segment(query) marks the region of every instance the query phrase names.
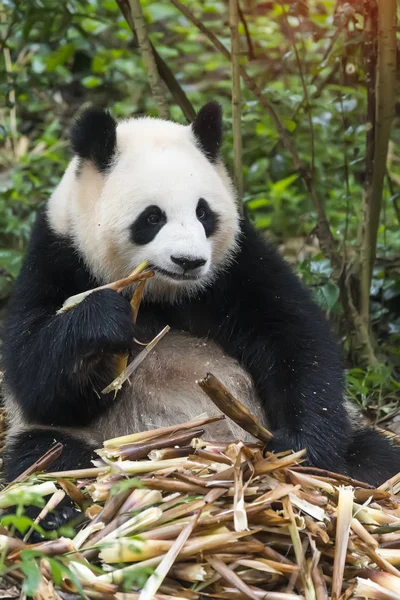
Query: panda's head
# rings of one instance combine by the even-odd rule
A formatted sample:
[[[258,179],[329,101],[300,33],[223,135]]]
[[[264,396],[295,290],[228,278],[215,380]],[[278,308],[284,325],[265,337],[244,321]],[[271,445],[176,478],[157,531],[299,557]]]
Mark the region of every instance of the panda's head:
[[[235,252],[239,226],[239,219],[234,191],[219,156],[222,134],[222,116],[219,104],[212,102],[202,108],[191,125],[187,126],[152,118],[131,119],[116,123],[109,113],[98,109],[88,109],[78,118],[72,130],[72,147],[74,156],[62,180],[49,201],[48,214],[50,225],[57,233],[70,237],[91,271],[99,280],[107,282],[126,276],[142,261],[147,260],[155,271],[155,276],[146,288],[158,296],[175,297],[181,291],[192,292],[212,281],[214,275],[228,264]]]

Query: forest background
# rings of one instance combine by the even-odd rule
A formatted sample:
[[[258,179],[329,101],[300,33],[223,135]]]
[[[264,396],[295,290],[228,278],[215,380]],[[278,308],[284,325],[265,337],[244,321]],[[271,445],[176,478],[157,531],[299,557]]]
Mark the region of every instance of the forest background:
[[[36,210],[45,202],[61,176],[69,159],[68,132],[71,121],[82,106],[90,103],[110,109],[117,118],[148,114],[188,123],[202,105],[213,98],[222,104],[225,117],[224,156],[241,192],[241,208],[283,253],[332,321],[342,341],[346,363],[349,397],[362,406],[370,420],[400,432],[400,93],[398,61],[398,20],[396,0],[292,0],[288,1],[236,0],[88,0],[0,0],[0,310],[4,310],[21,264]]]

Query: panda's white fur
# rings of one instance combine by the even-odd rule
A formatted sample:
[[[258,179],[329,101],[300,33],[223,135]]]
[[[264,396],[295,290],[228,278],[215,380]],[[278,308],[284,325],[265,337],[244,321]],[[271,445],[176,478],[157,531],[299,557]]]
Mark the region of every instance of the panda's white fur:
[[[168,278],[159,273],[146,287],[146,292],[159,298],[164,295],[169,298],[180,291],[191,292],[209,282],[217,271],[229,262],[235,251],[239,224],[235,193],[230,179],[221,160],[211,163],[199,148],[191,127],[157,119],[139,118],[120,122],[116,129],[116,156],[107,174],[99,173],[94,164],[84,160],[78,167],[78,158],[74,157],[48,203],[49,223],[57,234],[73,236],[76,246],[81,250],[89,268],[100,281],[109,282],[126,276],[143,261],[166,271],[174,272],[178,269],[169,257],[173,254],[203,258],[207,263],[198,270],[196,281],[179,281]],[[149,204],[155,204],[168,214],[168,221],[153,241],[143,246],[133,246],[129,234],[129,226]],[[199,198],[211,199],[213,208],[219,215],[223,225],[213,237],[207,239],[202,225],[196,217],[196,208]]]

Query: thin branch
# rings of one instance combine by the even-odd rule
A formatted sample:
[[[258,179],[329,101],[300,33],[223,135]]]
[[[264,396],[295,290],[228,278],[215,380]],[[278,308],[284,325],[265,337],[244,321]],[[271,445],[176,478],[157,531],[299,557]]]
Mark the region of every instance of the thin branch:
[[[239,18],[243,26],[247,42],[248,52],[248,59],[251,60],[255,59],[255,55],[254,48],[249,29],[248,24],[246,20],[243,12],[238,1],[238,10]]]
[[[340,268],[340,262],[336,253],[336,243],[331,232],[322,202],[317,193],[315,187],[311,172],[302,162],[290,136],[288,132],[283,125],[275,109],[269,101],[263,94],[253,78],[249,76],[243,66],[239,65],[240,74],[247,87],[256,97],[261,105],[269,115],[285,147],[292,157],[294,169],[298,171],[301,175],[312,200],[317,213],[317,233],[321,248],[325,255],[329,257],[332,263],[335,267]],[[219,52],[225,56],[230,63],[231,61],[231,54],[215,35],[198,19],[193,14],[180,0],[171,0],[172,4],[191,22],[203,33]]]
[[[303,69],[296,42],[295,36],[287,18],[287,13],[285,7],[281,1],[281,0],[278,1],[282,9],[287,32],[293,47],[297,66],[304,94],[303,101],[308,116],[310,135],[311,157],[311,175],[314,176],[315,164],[315,153],[314,130],[312,118],[311,104],[309,96],[307,83],[304,76]]]
[[[370,140],[369,149],[370,154],[367,166],[370,172],[367,173],[367,186],[365,196],[364,219],[362,225],[362,242],[360,250],[360,259],[361,302],[360,307],[361,315],[365,323],[369,322],[369,302],[372,271],[375,259],[377,239],[382,203],[384,182],[391,127],[394,112],[397,49],[396,40],[396,0],[377,0],[378,13],[377,17],[378,34],[377,39],[378,51],[376,67],[375,103],[374,126],[374,139]]]
[[[370,273],[372,270],[376,248],[377,231],[379,226],[379,217],[382,199],[383,187],[386,170],[386,164],[391,128],[394,115],[397,52],[396,31],[397,20],[395,0],[378,0],[378,49],[376,101],[376,128],[373,182],[373,204],[371,208],[371,220]]]
[[[153,97],[158,110],[159,116],[164,119],[168,119],[170,115],[167,102],[165,97],[163,85],[159,75],[151,45],[148,35],[145,21],[141,5],[140,0],[129,0],[129,4],[133,22],[139,46],[148,78]]]
[[[152,49],[159,74],[162,79],[169,90],[175,102],[181,109],[188,122],[191,123],[194,119],[196,115],[196,112],[187,96],[182,88],[179,84],[170,68],[164,60],[159,54],[155,47],[151,44]]]
[[[347,142],[345,137],[346,125],[346,120],[343,103],[343,96],[340,90],[340,111],[342,119],[343,131],[343,149],[344,161],[343,168],[344,166],[345,186],[346,212],[345,225],[343,236],[343,263],[347,263],[347,247],[348,235],[350,212],[350,195],[351,191],[350,187],[349,164],[348,151],[348,147]],[[342,70],[342,77],[344,74]]]
[[[231,35],[232,61],[231,59],[232,75],[232,116],[233,138],[234,162],[234,177],[235,183],[238,193],[240,207],[242,206],[243,186],[242,142],[241,119],[241,91],[240,68],[240,48],[238,28],[238,0],[229,0],[229,23]]]
[[[169,90],[175,102],[181,109],[188,122],[192,122],[196,116],[196,112],[184,91],[179,84],[171,70],[150,41],[151,46],[159,75]],[[129,0],[117,0],[118,5],[134,36],[134,42],[138,47],[135,29],[129,4]]]

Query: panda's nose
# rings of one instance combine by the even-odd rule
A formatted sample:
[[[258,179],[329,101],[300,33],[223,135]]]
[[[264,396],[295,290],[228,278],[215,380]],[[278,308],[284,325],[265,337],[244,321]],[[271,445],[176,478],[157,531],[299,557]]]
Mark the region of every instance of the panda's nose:
[[[171,261],[183,268],[184,271],[192,270],[202,266],[206,264],[206,260],[202,258],[192,258],[181,256],[171,256]]]

